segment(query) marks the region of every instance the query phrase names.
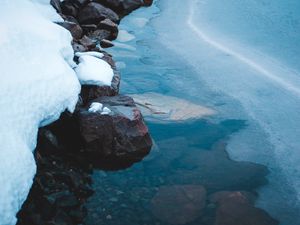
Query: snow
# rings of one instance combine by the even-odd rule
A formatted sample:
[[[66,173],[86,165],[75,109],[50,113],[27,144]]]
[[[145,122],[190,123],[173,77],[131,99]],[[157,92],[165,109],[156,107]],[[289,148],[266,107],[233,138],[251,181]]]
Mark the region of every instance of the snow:
[[[34,158],[32,152],[35,148],[38,128],[57,119],[62,111],[66,109],[73,111],[80,91],[80,84],[72,67],[76,65],[73,61],[73,50],[70,44],[72,39],[68,31],[50,21],[62,21],[46,0],[40,1],[20,0],[16,1],[2,0],[0,11],[0,75],[1,79],[0,86],[0,160],[0,182],[1,186],[0,197],[0,225],[11,225],[16,223],[16,214],[28,195],[36,169]]]
[[[92,103],[88,110],[90,112],[96,113],[97,112],[102,112],[103,104],[97,102],[93,102],[95,103]]]
[[[100,59],[103,58],[104,54],[99,52],[91,51],[87,52],[76,52],[75,55],[76,56],[78,57],[86,55],[93,56]]]
[[[111,113],[111,111],[108,107],[104,107],[102,113],[100,114],[105,115],[107,115]]]
[[[76,72],[81,84],[92,85],[105,85],[110,86],[114,74],[112,69],[110,65],[106,62],[103,60],[88,54],[84,54],[79,57],[79,64],[75,69]]]

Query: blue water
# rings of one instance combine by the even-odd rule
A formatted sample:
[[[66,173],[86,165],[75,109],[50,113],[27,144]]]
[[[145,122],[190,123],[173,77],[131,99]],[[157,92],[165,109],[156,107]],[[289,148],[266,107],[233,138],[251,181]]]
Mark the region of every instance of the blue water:
[[[126,30],[136,38],[124,43],[116,41],[116,47],[108,50],[114,55],[122,74],[121,92],[127,94],[140,94],[148,92],[155,92],[180,98],[212,108],[217,111],[217,115],[201,120],[162,124],[148,123],[155,145],[150,155],[143,161],[124,171],[114,172],[97,171],[94,176],[96,194],[88,204],[92,209],[88,220],[106,224],[152,224],[161,223],[151,213],[150,201],[160,185],[187,184],[204,184],[210,193],[221,190],[241,190],[258,191],[257,206],[266,210],[283,225],[298,225],[300,212],[300,152],[300,68],[299,64],[300,54],[300,2],[295,0],[282,1],[278,0],[227,0],[223,2],[212,0],[188,0],[183,2],[179,0],[158,0],[153,7],[138,10],[123,20],[120,29]],[[269,168],[268,185],[260,186],[265,183],[266,168],[255,164],[229,161],[226,150],[232,160],[247,161],[264,165]],[[243,179],[253,174],[253,180]],[[201,218],[194,223],[201,223]],[[231,179],[234,174],[237,179]],[[212,157],[217,160],[210,161]]]

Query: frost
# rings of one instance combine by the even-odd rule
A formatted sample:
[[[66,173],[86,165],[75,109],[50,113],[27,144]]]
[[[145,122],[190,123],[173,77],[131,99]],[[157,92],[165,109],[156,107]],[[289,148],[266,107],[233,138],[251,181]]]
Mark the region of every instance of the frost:
[[[0,17],[0,80],[0,135],[0,182],[1,186],[0,197],[0,225],[11,225],[16,223],[16,214],[22,205],[28,194],[36,171],[36,166],[32,152],[35,148],[38,128],[57,119],[62,111],[66,109],[73,110],[77,101],[80,90],[80,84],[72,68],[73,64],[73,50],[70,44],[72,39],[69,32],[50,21],[62,20],[46,0],[41,1],[17,0],[19,1],[1,0]]]
[[[103,60],[93,56],[85,54],[84,54],[79,57],[79,64],[75,69],[76,72],[81,84],[96,85],[105,85],[110,86],[114,74],[112,69],[110,65],[106,62]]]

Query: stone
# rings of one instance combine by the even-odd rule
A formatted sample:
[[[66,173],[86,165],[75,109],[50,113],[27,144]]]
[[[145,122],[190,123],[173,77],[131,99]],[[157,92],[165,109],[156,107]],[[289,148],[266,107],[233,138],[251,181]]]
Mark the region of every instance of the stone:
[[[199,119],[203,117],[214,115],[215,111],[209,108],[199,105],[197,105],[184,99],[174,97],[151,92],[138,95],[130,95],[135,101],[141,110],[144,116],[149,120],[157,122],[163,122],[170,121],[168,122],[177,121],[182,121],[192,119]]]
[[[143,0],[144,6],[151,6],[153,2],[153,0]]]
[[[151,210],[154,215],[160,220],[169,224],[185,224],[193,221],[200,217],[201,213],[205,206],[206,200],[206,191],[204,187],[200,185],[176,185],[172,186],[164,186],[160,187],[157,193],[151,201]]]
[[[79,43],[82,45],[87,49],[90,50],[96,47],[96,45],[95,41],[94,41],[85,35],[79,40]]]
[[[60,0],[51,0],[50,3],[55,9],[57,12],[57,13],[61,14],[59,13],[62,13],[62,10],[60,4]]]
[[[112,21],[116,23],[119,23],[120,19],[118,15],[112,10],[108,8],[105,7],[99,3],[93,2],[91,2],[81,9],[78,15],[78,19],[81,24],[91,24],[89,23],[95,24],[97,25],[100,21],[105,19],[108,18]]]
[[[83,31],[79,24],[73,22],[67,21],[63,21],[65,22],[59,22],[58,24],[65,28],[65,29],[69,30],[72,35],[73,38],[76,39],[80,39],[82,37],[83,33]]]
[[[104,39],[103,38],[100,42],[100,46],[103,48],[109,48],[114,46],[114,45],[111,41]]]
[[[62,12],[65,16],[66,15],[72,16],[76,18],[78,13],[78,7],[75,2],[76,1],[70,0],[66,0],[62,2],[61,1],[61,6]]]
[[[268,213],[261,209],[255,207],[252,202],[249,198],[246,193],[235,191],[237,192],[223,192],[214,194],[211,198],[213,202],[217,204],[216,216],[214,225],[277,225],[280,223],[268,215]]]
[[[99,43],[102,39],[114,40],[113,39],[111,35],[111,32],[107,30],[103,29],[98,29],[94,31],[93,31],[88,34],[88,37],[94,40]]]
[[[107,30],[111,32],[111,36],[115,37],[115,39],[118,35],[118,25],[109,19],[105,19],[105,20],[99,22],[98,27],[99,29],[103,29]]]
[[[104,5],[110,8],[116,12],[118,13],[118,15],[122,17],[128,14],[134,10],[140,7],[144,4],[142,1],[143,0],[122,0],[124,1],[116,0],[97,0],[97,2],[101,2]]]
[[[119,95],[110,97],[106,96],[95,99],[90,104],[93,102],[98,102],[103,104],[103,106],[109,108],[112,112],[107,115],[101,115],[101,113],[94,113],[88,112],[88,107],[80,109],[78,113],[78,120],[81,134],[84,144],[83,150],[85,154],[89,155],[94,164],[103,163],[103,161],[109,161],[108,166],[115,166],[114,161],[119,166],[123,166],[125,167],[135,162],[140,160],[149,153],[152,145],[152,141],[142,116],[140,112],[135,105],[133,99],[127,96]]]

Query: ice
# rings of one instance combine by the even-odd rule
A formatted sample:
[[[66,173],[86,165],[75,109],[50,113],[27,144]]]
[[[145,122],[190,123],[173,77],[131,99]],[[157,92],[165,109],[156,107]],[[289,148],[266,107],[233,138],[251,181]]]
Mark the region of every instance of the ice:
[[[108,107],[104,107],[102,113],[100,114],[105,115],[107,115],[111,113],[111,111]]]
[[[2,0],[0,11],[0,75],[1,79],[0,86],[0,160],[0,182],[1,186],[0,197],[0,225],[11,225],[16,223],[16,214],[22,205],[28,194],[36,171],[36,166],[32,152],[35,148],[38,128],[51,122],[58,118],[61,112],[67,109],[73,111],[80,91],[80,85],[76,76],[71,67],[75,65],[73,61],[73,50],[70,44],[72,39],[68,31],[50,21],[60,21],[61,19],[48,3],[50,1],[38,1],[20,0],[16,1]]]
[[[128,42],[136,38],[135,37],[135,36],[129,33],[128,31],[124,30],[120,30],[118,34],[118,36],[117,41],[122,42]]]
[[[85,54],[84,54],[79,57],[79,64],[75,69],[76,72],[81,84],[96,85],[105,85],[110,86],[114,74],[112,69],[110,65],[106,62],[103,60],[93,56]]]
[[[230,156],[239,160],[248,160],[266,165],[272,172],[269,177],[270,184],[264,187],[260,192],[259,206],[263,206],[274,217],[281,220],[281,224],[286,225],[290,224],[299,225],[300,201],[300,176],[299,155],[300,143],[299,139],[300,129],[300,71],[299,62],[300,54],[299,17],[300,2],[296,0],[290,0],[284,1],[276,0],[256,1],[228,0],[225,5],[216,0],[191,0],[185,1],[185,8],[180,0],[169,1],[161,0],[159,4],[161,10],[161,16],[152,22],[155,28],[159,42],[175,55],[187,62],[187,66],[191,66],[195,72],[192,86],[205,87],[212,93],[203,93],[208,96],[214,93],[218,96],[226,96],[226,101],[219,107],[223,110],[216,109],[227,118],[244,118],[249,125],[244,133],[237,133],[234,138],[230,140],[229,146]],[[186,95],[192,93],[194,97],[198,92],[192,92],[192,88],[186,88]],[[227,104],[233,107],[228,115],[224,110]],[[180,83],[183,78],[176,77],[171,81]],[[169,56],[162,53],[161,58],[166,58]]]

